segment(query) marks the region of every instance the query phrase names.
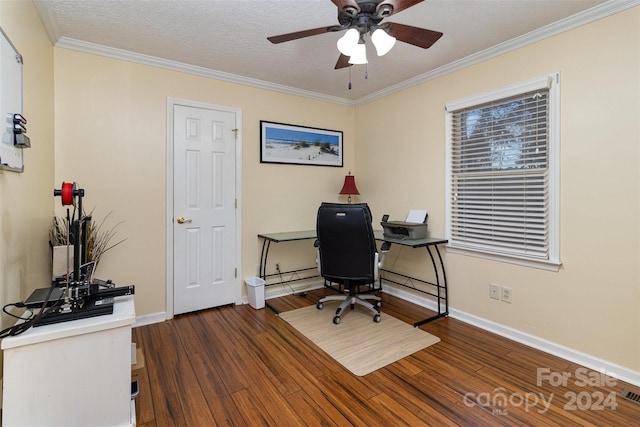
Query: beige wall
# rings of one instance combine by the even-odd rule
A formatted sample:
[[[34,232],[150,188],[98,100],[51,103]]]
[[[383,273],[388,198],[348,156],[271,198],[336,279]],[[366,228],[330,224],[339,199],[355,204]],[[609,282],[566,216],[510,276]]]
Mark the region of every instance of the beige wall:
[[[446,101],[476,94],[557,71],[561,73],[561,254],[563,266],[558,273],[447,253],[446,264],[450,287],[450,303],[456,309],[635,370],[640,371],[640,179],[638,163],[640,159],[640,56],[640,7],[630,10],[420,85],[357,108],[356,117],[357,143],[356,164],[360,177],[360,189],[372,205],[376,217],[386,212],[401,218],[409,208],[426,208],[430,214],[430,227],[434,235],[444,235],[444,174],[445,156],[444,107]],[[513,303],[509,304],[488,298],[490,282],[513,288]],[[420,275],[416,265],[405,266]]]
[[[23,174],[0,172],[0,274],[1,304],[21,298],[47,278],[49,266],[46,232],[52,210],[59,205],[50,192],[63,181],[77,181],[87,192],[85,204],[100,216],[112,211],[113,221],[125,220],[118,233],[128,240],[106,255],[99,275],[122,284],[135,283],[137,313],[144,316],[165,310],[166,116],[167,97],[184,98],[242,109],[243,263],[239,279],[254,275],[260,248],[256,233],[313,228],[316,206],[323,200],[339,200],[336,194],[348,169],[356,174],[362,200],[369,202],[377,219],[385,212],[398,219],[410,208],[428,208],[433,235],[444,235],[444,102],[560,70],[562,77],[561,110],[561,255],[565,266],[556,273],[450,254],[446,256],[453,308],[524,332],[640,372],[640,269],[639,84],[640,67],[639,50],[640,8],[636,8],[356,108],[346,107],[52,47],[30,2],[0,2],[0,23],[25,57],[25,110],[34,147],[25,152],[27,171]],[[345,168],[259,164],[259,123],[260,119],[344,130]],[[396,267],[420,274],[423,260],[415,250],[390,259]],[[489,282],[513,287],[512,305],[488,299]],[[290,250],[278,247],[274,259],[307,258],[305,245],[293,245]],[[53,144],[55,111],[55,164]],[[55,75],[55,110],[52,82]]]
[[[354,109],[294,96],[277,93],[88,54],[55,48],[56,166],[55,181],[76,181],[86,190],[85,207],[94,208],[97,219],[111,211],[113,221],[126,220],[118,229],[118,236],[128,239],[108,253],[99,267],[98,277],[112,279],[119,284],[136,284],[136,314],[146,315],[165,311],[166,263],[166,210],[166,121],[167,97],[187,99],[242,109],[242,264],[237,282],[243,287],[243,277],[255,276],[259,258],[260,242],[257,233],[314,228],[315,210],[322,200],[336,200],[344,175],[354,165]],[[259,120],[268,120],[344,131],[345,168],[265,164],[259,162]],[[309,263],[313,264],[313,250],[308,248]],[[282,256],[283,263],[290,258]]]
[[[36,288],[50,286],[50,253],[48,243],[48,234],[54,202],[53,197],[53,130],[54,126],[53,103],[53,48],[32,3],[21,1],[1,1],[0,6],[0,25],[23,57],[23,112],[28,121],[27,128],[32,147],[24,151],[25,172],[21,173],[0,171],[0,305],[21,301]],[[13,324],[15,320],[3,314],[1,323],[3,328]]]

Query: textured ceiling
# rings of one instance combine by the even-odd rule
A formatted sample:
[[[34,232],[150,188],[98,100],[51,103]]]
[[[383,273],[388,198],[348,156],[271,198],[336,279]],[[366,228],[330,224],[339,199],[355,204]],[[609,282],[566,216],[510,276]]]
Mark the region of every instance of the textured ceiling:
[[[535,31],[539,36],[548,28],[554,31],[575,14],[588,15],[613,3],[600,0],[427,0],[388,18],[383,22],[396,22],[443,32],[444,36],[428,50],[399,42],[385,57],[377,57],[372,46],[368,45],[367,80],[363,64],[334,71],[339,54],[335,42],[344,32],[323,34],[275,45],[266,40],[270,36],[337,24],[337,9],[331,0],[35,0],[36,6],[54,43],[64,47],[71,42],[85,42],[172,61],[245,78],[253,79],[351,101],[362,99],[447,66]],[[352,90],[347,89],[351,72]]]

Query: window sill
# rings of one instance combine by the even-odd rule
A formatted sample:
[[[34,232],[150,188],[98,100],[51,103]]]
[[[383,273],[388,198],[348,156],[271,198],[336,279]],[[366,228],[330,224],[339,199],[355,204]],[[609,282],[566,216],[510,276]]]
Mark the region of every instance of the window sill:
[[[559,272],[562,263],[558,261],[528,259],[504,254],[493,253],[475,250],[466,248],[456,247],[449,245],[445,245],[447,253],[459,254],[469,256],[495,261],[508,263],[526,267],[535,268],[555,272]]]

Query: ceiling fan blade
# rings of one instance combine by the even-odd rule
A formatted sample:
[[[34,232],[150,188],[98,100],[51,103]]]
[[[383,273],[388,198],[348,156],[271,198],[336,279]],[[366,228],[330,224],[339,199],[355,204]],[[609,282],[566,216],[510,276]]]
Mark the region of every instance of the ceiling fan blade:
[[[426,49],[432,46],[444,33],[439,32],[397,23],[386,23],[390,26],[388,31],[390,35],[403,42]]]
[[[340,69],[349,67],[353,65],[348,62],[350,58],[351,57],[341,54],[336,64],[334,69]]]
[[[360,12],[360,7],[356,1],[357,0],[331,0],[337,7],[339,12],[344,10],[343,9],[347,6],[349,6],[353,8],[358,12]]]
[[[275,44],[294,40],[325,33],[342,29],[342,27],[338,26],[331,26],[327,27],[323,27],[290,33],[275,36],[267,37],[267,40]]]
[[[377,8],[379,10],[383,4],[390,4],[393,8],[393,14],[395,14],[424,1],[425,0],[387,0],[380,3]]]

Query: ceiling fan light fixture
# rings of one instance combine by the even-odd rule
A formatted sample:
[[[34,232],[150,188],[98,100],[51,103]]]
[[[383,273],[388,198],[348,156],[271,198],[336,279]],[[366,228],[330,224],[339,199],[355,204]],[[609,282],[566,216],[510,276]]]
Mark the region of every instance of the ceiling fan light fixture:
[[[347,30],[345,34],[337,41],[337,47],[341,54],[348,56],[352,56],[354,52],[357,48],[360,37],[359,31],[355,28],[350,28],[352,29]]]
[[[386,3],[384,3],[379,5],[376,13],[376,17],[379,18],[383,18],[388,17],[392,15],[394,11],[394,9],[393,5]]]
[[[351,64],[367,64],[368,62],[366,55],[366,47],[364,43],[360,43],[362,44],[357,44],[355,49],[350,57],[348,62]]]
[[[371,39],[376,49],[378,56],[382,56],[389,52],[393,47],[396,41],[395,37],[389,35],[385,30],[381,28],[377,28],[371,35]]]

